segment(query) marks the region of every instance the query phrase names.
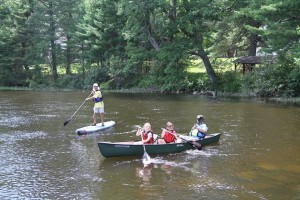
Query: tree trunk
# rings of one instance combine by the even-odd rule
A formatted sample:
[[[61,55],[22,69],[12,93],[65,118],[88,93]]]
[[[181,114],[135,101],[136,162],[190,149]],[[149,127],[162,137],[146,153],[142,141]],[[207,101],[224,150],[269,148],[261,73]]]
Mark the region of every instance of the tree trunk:
[[[259,36],[257,34],[251,33],[250,32],[249,43],[248,56],[256,56],[257,45],[259,40]],[[248,24],[253,27],[258,28],[260,27],[260,23],[256,21],[252,21]]]
[[[50,25],[50,33],[51,39],[50,37],[51,51],[50,49],[51,57],[52,75],[53,75],[54,81],[56,81],[58,77],[57,70],[56,51],[55,50],[55,26],[53,10],[53,3],[51,2],[49,3],[49,7]]]
[[[82,42],[81,47],[81,51],[82,49],[81,54],[82,58],[81,56],[82,69],[83,79],[85,78],[85,52],[84,45]]]
[[[156,41],[152,36],[150,28],[150,18],[149,20],[150,16],[149,13],[146,12],[145,15],[146,15],[145,18],[145,30],[147,34],[148,38],[149,41],[154,48],[155,50],[159,50],[159,45]]]
[[[234,57],[236,52],[235,53],[235,49],[230,49],[228,50],[227,51],[227,57],[229,58],[233,58]]]
[[[258,43],[257,39],[257,35],[252,33],[251,34],[249,38],[249,43],[248,56],[256,56],[257,43]]]
[[[70,75],[71,73],[71,49],[69,43],[70,45],[70,38],[71,38],[68,34],[67,36],[67,45],[66,49],[67,47],[66,52],[66,74]]]
[[[203,46],[203,39],[201,35],[198,39],[199,43],[198,48],[198,54],[201,58],[202,59],[205,66],[208,77],[210,83],[214,85],[217,81],[217,77],[215,72],[206,53],[205,52]]]
[[[23,43],[22,41],[21,46],[22,46],[21,53],[22,64],[26,72],[29,72],[29,67],[26,61],[26,60],[25,56],[27,47],[24,41]]]

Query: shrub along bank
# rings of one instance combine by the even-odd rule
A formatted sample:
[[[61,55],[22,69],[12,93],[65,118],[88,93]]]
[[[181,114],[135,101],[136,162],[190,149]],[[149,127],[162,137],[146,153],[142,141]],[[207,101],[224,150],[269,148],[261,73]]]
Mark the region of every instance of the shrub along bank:
[[[206,73],[203,70],[199,72],[184,72],[179,75],[185,77],[172,88],[172,85],[160,85],[159,83],[153,84],[151,74],[146,77],[148,81],[144,82],[145,77],[138,78],[112,77],[107,68],[99,67],[90,67],[84,74],[78,71],[68,75],[60,73],[56,81],[53,81],[51,74],[43,68],[34,67],[31,72],[30,79],[24,80],[22,89],[49,90],[79,90],[90,89],[90,86],[95,82],[101,83],[102,89],[127,92],[153,92],[176,93],[199,93],[206,94],[210,91],[217,92],[218,95],[235,96],[242,96],[261,97],[271,99],[280,99],[280,101],[285,101],[292,98],[298,103],[297,97],[300,97],[300,65],[298,61],[288,56],[279,56],[276,64],[262,64],[256,67],[252,72],[248,72],[243,75],[242,73],[222,68],[222,64],[218,63],[218,69],[224,69],[217,72],[218,80],[216,85],[211,85],[207,79]],[[6,87],[3,89],[9,89]]]

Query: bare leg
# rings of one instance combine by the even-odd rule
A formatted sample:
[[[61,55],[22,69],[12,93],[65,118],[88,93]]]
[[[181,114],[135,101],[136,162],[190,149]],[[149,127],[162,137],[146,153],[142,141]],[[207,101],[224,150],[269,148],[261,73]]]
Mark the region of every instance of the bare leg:
[[[100,113],[100,117],[102,124],[103,127],[104,125],[104,113]]]
[[[158,139],[158,144],[166,144],[165,140],[163,139]]]
[[[95,126],[96,124],[96,113],[93,114],[93,120]]]

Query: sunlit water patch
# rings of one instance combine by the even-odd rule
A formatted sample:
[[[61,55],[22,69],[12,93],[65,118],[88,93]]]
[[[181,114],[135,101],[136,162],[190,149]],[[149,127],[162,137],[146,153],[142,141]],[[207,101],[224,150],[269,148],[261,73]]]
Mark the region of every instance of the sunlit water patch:
[[[42,114],[37,116],[41,117],[52,118],[58,117],[56,116],[58,115],[50,114]]]
[[[0,126],[15,128],[14,127],[24,126],[28,126],[31,122],[30,118],[26,118],[16,114],[11,114],[13,115],[0,115]]]
[[[9,134],[0,134],[0,140],[2,143],[0,147],[1,152],[0,155],[1,165],[0,163],[1,184],[5,187],[0,187],[0,199],[15,199],[30,198],[39,197],[35,195],[37,195],[42,187],[47,187],[47,185],[50,181],[47,173],[43,172],[39,165],[43,160],[45,156],[48,156],[48,153],[42,155],[43,152],[37,151],[34,145],[27,147],[26,143],[29,144],[28,141],[35,139],[44,139],[47,135],[47,133],[39,131],[40,132],[34,132],[26,133],[18,131],[19,132],[12,132]],[[43,196],[39,196],[40,198]]]
[[[42,131],[32,132],[17,131],[15,132],[8,133],[2,134],[0,134],[0,141],[2,142],[9,143],[13,143],[18,141],[34,139],[35,138],[45,138],[46,135],[47,137],[47,133]]]
[[[57,117],[57,115],[49,114],[36,115],[32,115],[27,111],[23,111],[17,112],[13,111],[9,111],[4,114],[0,114],[0,126],[13,128],[20,127],[27,127],[36,122],[37,122],[49,119],[49,118],[53,118]]]
[[[117,132],[112,133],[115,135],[119,135],[128,134],[136,132],[136,130],[131,130],[131,131]],[[101,134],[104,135],[111,135],[111,133],[103,133],[105,134]]]
[[[91,175],[94,169],[92,166],[96,166],[97,165],[96,161],[90,159],[89,154],[87,147],[80,142],[72,139],[70,147],[70,152],[72,156],[73,156],[75,160],[73,164],[73,166],[69,166],[73,169],[72,177],[69,177],[69,179],[80,180],[84,179],[85,180],[92,180],[95,182],[99,182],[103,179],[96,175]]]
[[[187,150],[185,153],[189,154],[187,155],[193,158],[199,156],[209,157],[219,155],[219,149],[216,149],[208,147],[205,147],[201,150]]]

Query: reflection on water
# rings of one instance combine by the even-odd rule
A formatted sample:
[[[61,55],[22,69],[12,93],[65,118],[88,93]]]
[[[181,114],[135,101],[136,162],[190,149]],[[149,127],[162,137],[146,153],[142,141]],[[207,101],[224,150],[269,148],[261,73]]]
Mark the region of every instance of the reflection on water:
[[[0,199],[200,199],[300,199],[300,160],[299,156],[300,146],[300,121],[299,108],[258,103],[254,101],[224,100],[216,101],[212,99],[197,96],[137,94],[107,94],[105,100],[106,120],[113,120],[117,123],[113,128],[93,134],[79,136],[74,133],[76,129],[91,123],[91,114],[92,102],[87,102],[64,128],[63,124],[78,107],[88,94],[84,92],[40,92],[20,91],[16,92],[2,91],[0,95]],[[173,122],[178,133],[185,134],[189,131],[197,114],[204,114],[210,132],[222,132],[220,143],[204,147],[201,151],[191,150],[177,154],[161,155],[151,155],[152,163],[144,167],[141,156],[105,159],[101,155],[97,146],[97,141],[128,141],[138,140],[135,135],[136,128],[147,121],[151,123],[154,132],[160,134],[161,128],[169,121]]]
[[[164,171],[166,174],[171,175],[172,173],[172,168],[177,166],[178,167],[179,167],[176,163],[161,159],[160,157],[155,157],[157,158],[152,158],[151,163],[146,165],[141,166],[136,168],[136,173],[137,177],[141,178],[144,182],[149,182],[151,178],[152,173],[152,169],[155,168],[157,170],[158,168]]]
[[[151,176],[151,172],[153,168],[153,165],[155,164],[148,164],[150,165],[145,165],[141,168],[137,167],[136,169],[136,173],[137,177],[142,178],[143,181],[148,182],[150,181]]]

